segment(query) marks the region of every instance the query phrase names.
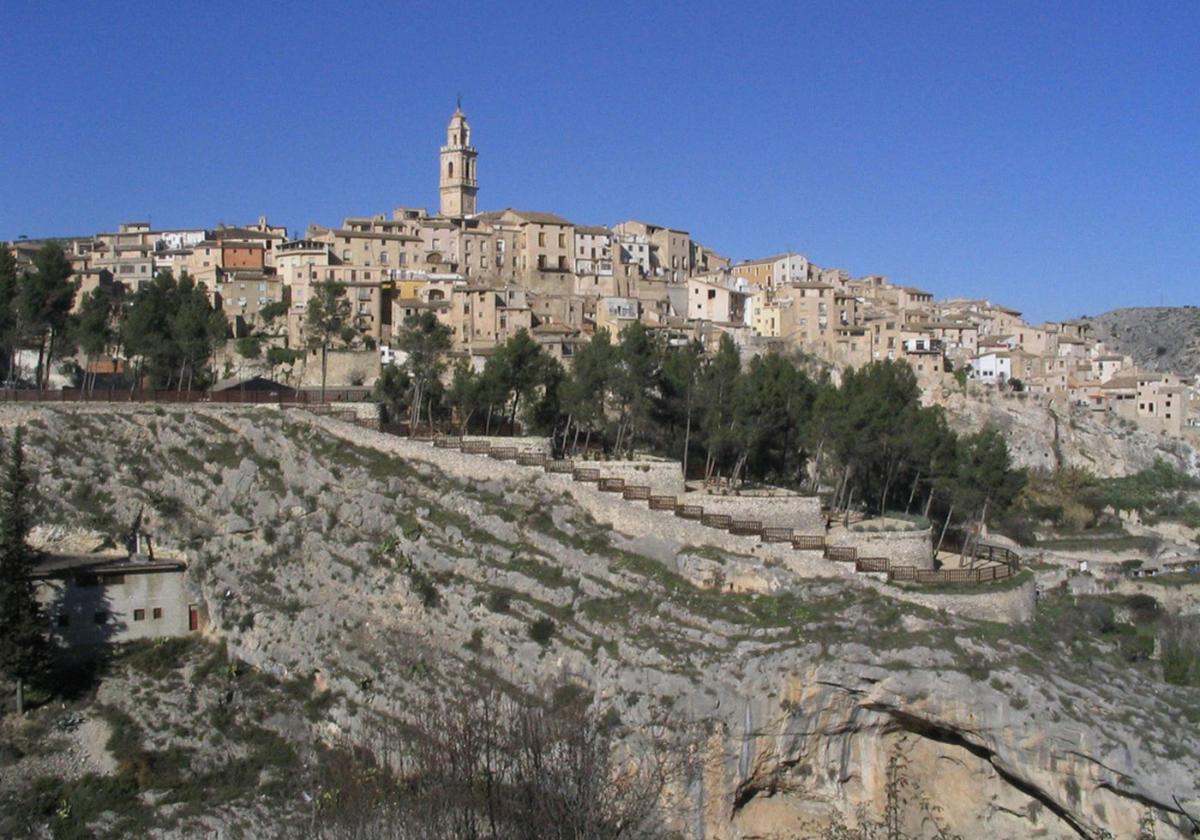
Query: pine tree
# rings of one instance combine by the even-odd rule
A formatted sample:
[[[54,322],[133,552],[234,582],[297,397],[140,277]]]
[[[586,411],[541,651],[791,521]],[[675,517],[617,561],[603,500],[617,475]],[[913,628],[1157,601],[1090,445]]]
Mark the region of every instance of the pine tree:
[[[14,435],[0,481],[0,671],[16,682],[17,714],[24,713],[24,689],[26,682],[36,674],[46,652],[47,640],[42,612],[36,598],[31,575],[36,554],[26,541],[31,525],[30,498],[33,480],[24,462],[22,430],[19,426]]]

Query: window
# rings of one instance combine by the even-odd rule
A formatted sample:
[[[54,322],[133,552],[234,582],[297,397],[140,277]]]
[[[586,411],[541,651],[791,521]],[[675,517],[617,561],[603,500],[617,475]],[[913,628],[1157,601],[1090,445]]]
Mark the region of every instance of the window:
[[[538,246],[545,246],[546,242],[545,232],[538,232]]]
[[[565,247],[565,233],[558,233],[558,247]]]
[[[388,251],[381,251],[379,256],[379,260],[380,264],[384,265],[388,264],[389,260]]]
[[[448,177],[453,178],[454,173],[453,162],[449,161],[447,167],[447,171]]]
[[[134,621],[143,621],[145,618],[145,609],[135,609],[133,613],[133,617]]]

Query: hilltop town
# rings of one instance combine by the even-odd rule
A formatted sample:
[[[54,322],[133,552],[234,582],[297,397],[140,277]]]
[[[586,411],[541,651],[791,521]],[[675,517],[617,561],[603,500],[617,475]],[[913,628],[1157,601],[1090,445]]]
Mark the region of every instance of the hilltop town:
[[[13,837],[617,838],[722,840],[1010,837],[1191,837],[1200,826],[1200,621],[1200,410],[1194,385],[1118,319],[1027,324],[1016,310],[817,266],[797,252],[734,263],[681,229],[637,221],[589,227],[543,211],[478,212],[477,153],[465,113],[455,111],[439,156],[440,212],[409,207],[295,235],[263,218],[248,226],[163,230],[133,221],[108,234],[11,243],[0,256],[0,634],[0,834]]]
[[[470,360],[476,370],[506,341],[523,329],[551,356],[566,363],[601,329],[615,336],[635,321],[673,345],[696,341],[710,354],[727,334],[748,357],[772,350],[806,355],[839,370],[885,359],[907,361],[930,399],[967,381],[991,389],[1045,396],[1047,400],[1115,414],[1151,432],[1182,438],[1200,424],[1200,397],[1190,381],[1168,370],[1141,368],[1097,338],[1088,320],[1027,324],[1019,312],[988,300],[936,299],[927,290],[890,283],[885,276],[852,277],[845,269],[820,267],[799,253],[783,253],[735,263],[679,228],[632,219],[604,227],[575,223],[553,213],[508,209],[479,213],[477,156],[467,117],[460,108],[453,113],[439,157],[440,212],[408,207],[368,217],[349,217],[336,227],[311,226],[299,239],[263,218],[247,226],[159,230],[144,222],[123,223],[116,232],[60,239],[79,288],[72,305],[77,313],[93,289],[135,292],[164,270],[194,278],[228,322],[227,336],[278,348],[269,372],[300,386],[317,384],[304,353],[314,354],[306,314],[319,287],[337,283],[350,303],[352,335],[339,335],[329,347],[328,382],[339,385],[372,385],[383,367],[398,360],[393,341],[406,318],[427,310],[450,330],[452,355]],[[80,373],[111,377],[125,370],[114,345],[98,358],[80,359]],[[11,244],[19,264],[32,266],[43,241],[23,240]],[[246,361],[227,351],[213,378],[235,378]],[[35,368],[37,351],[18,352],[18,367]]]

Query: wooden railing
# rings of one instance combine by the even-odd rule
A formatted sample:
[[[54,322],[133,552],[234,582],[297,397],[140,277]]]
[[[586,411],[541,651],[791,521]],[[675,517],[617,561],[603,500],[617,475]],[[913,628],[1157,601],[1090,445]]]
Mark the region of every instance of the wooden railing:
[[[599,468],[575,468],[573,475],[573,479],[578,482],[599,482],[601,477]]]
[[[856,559],[855,567],[857,572],[887,572],[889,564],[887,558],[881,557],[860,557]]]
[[[434,438],[433,444],[436,448],[447,449],[461,449],[463,446],[463,442],[460,438],[445,436],[439,436]]]
[[[1009,578],[1015,574],[1011,566],[1005,565],[994,565],[975,569],[951,569],[929,570],[906,566],[900,567],[891,567],[887,570],[889,582],[914,582],[922,584],[979,584]]]
[[[772,527],[768,527],[763,529],[761,536],[762,543],[787,543],[793,541],[793,530],[789,528]]]
[[[544,467],[548,461],[548,457],[542,453],[530,452],[522,452],[517,455],[516,461],[519,465],[528,466]]]
[[[634,501],[644,501],[649,499],[651,495],[651,489],[649,486],[631,485],[626,485],[622,491],[624,499]]]
[[[825,557],[830,560],[842,562],[856,562],[858,555],[857,549],[849,546],[837,546],[825,545]]]
[[[496,460],[515,460],[518,455],[518,449],[514,446],[492,446],[488,453],[489,457]]]
[[[598,483],[598,490],[605,492],[623,492],[625,483],[623,478],[601,477]]]
[[[728,527],[729,533],[733,535],[748,536],[761,536],[763,529],[762,523],[758,520],[738,519],[733,519]]]
[[[491,448],[491,444],[486,441],[464,441],[461,446],[462,452],[466,454],[487,454]]]
[[[704,513],[701,507],[700,521],[702,525],[715,528],[724,529],[728,529],[732,522],[732,516],[725,514],[718,514]]]
[[[551,474],[573,474],[575,469],[574,462],[567,460],[548,460],[544,465],[545,472]]]
[[[797,534],[793,533],[790,540],[793,548],[799,550],[815,550],[824,551],[826,547],[825,537],[822,535],[817,535]]]
[[[179,391],[174,389],[138,389],[120,388],[87,390],[77,389],[45,390],[0,388],[0,402],[41,402],[70,403],[80,402],[113,403],[183,403],[324,405],[348,402],[366,402],[371,400],[371,389],[350,388],[326,389],[323,397],[319,390],[294,390],[285,387],[281,390],[228,390],[216,392],[192,390]]]
[[[652,510],[663,511],[675,511],[677,507],[677,497],[670,495],[657,495],[651,494],[648,499],[649,508]]]
[[[680,518],[692,520],[701,520],[704,515],[703,509],[700,505],[676,504],[674,511],[676,516]]]

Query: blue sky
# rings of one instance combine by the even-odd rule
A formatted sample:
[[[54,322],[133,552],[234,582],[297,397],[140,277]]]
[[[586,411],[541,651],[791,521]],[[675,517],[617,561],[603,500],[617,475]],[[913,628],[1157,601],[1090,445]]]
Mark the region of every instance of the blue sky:
[[[262,214],[295,230],[405,205],[436,207],[436,153],[459,92],[479,149],[480,207],[552,210],[582,223],[607,224],[634,217],[682,228],[736,260],[794,248],[818,263],[923,286],[938,295],[986,295],[1039,319],[1093,314],[1119,305],[1200,304],[1200,4],[1189,2],[706,3],[669,4],[385,3],[190,4],[29,3],[5,0],[0,9],[0,238],[93,233],[148,216],[158,228],[250,222]]]

